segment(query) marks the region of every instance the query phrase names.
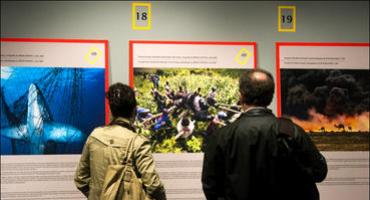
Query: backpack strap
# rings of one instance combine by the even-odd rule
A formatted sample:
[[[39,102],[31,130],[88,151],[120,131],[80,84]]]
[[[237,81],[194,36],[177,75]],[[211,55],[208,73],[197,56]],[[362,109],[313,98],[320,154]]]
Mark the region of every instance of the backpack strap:
[[[293,142],[292,142],[295,137],[296,133],[296,128],[293,123],[290,119],[281,117],[282,118],[277,118],[277,130],[278,128],[277,135],[278,149],[278,153],[280,157],[286,157],[286,158],[291,156],[293,152]]]
[[[278,135],[282,135],[286,137],[290,137],[293,138],[295,136],[296,128],[291,120],[287,118],[281,117],[277,119],[278,121]]]
[[[123,157],[122,162],[121,164],[124,165],[129,164],[127,165],[133,166],[132,160],[133,148],[133,144],[136,139],[137,135],[135,135],[131,140],[130,138],[128,145],[126,149],[126,153],[124,159]],[[126,128],[134,132],[136,132],[135,128],[130,124],[128,120],[123,118],[117,118],[113,120],[112,121],[109,125],[116,125],[120,126],[124,128]]]
[[[125,165],[129,165],[133,166],[133,162],[132,157],[134,149],[133,146],[135,145],[133,145],[135,140],[136,140],[137,135],[135,135],[129,142],[126,150],[126,154],[124,155],[126,155],[122,161],[123,161],[122,164]]]

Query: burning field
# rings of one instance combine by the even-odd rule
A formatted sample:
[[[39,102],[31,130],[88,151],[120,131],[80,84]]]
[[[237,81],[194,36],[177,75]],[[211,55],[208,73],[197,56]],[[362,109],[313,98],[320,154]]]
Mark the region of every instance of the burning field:
[[[281,85],[282,115],[290,117],[293,121],[301,126],[313,139],[320,150],[329,151],[369,151],[369,70],[331,70],[319,69],[315,70],[299,69],[285,69],[281,71]]]

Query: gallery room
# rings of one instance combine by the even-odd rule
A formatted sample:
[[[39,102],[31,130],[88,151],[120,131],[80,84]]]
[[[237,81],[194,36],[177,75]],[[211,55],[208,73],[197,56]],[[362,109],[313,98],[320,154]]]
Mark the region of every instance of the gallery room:
[[[26,199],[114,199],[117,194],[127,199],[142,199],[144,194],[152,199],[187,200],[224,199],[263,199],[285,194],[284,187],[310,188],[308,193],[298,192],[301,197],[291,199],[352,200],[369,200],[369,1],[1,1],[1,199],[13,200]],[[280,164],[291,159],[297,167],[296,177],[281,169]],[[137,178],[128,179],[126,161],[133,161],[131,172]],[[115,172],[110,186],[108,182],[109,169]],[[280,124],[285,120],[289,122],[287,126]],[[133,142],[127,138],[131,133]]]

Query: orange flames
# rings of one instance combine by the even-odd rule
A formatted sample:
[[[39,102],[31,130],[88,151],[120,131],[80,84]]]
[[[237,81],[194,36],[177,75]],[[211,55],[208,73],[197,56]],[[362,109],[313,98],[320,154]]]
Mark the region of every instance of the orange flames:
[[[351,116],[341,115],[333,119],[331,119],[324,115],[317,113],[315,109],[310,109],[309,114],[310,118],[309,121],[302,120],[295,117],[291,117],[292,121],[299,125],[307,132],[365,132],[369,133],[369,112],[364,112],[359,115]]]

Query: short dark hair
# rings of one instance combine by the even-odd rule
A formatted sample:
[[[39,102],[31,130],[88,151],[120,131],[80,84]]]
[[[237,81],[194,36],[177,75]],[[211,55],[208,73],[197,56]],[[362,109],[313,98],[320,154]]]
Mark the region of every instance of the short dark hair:
[[[181,125],[184,127],[189,126],[190,122],[191,121],[187,118],[183,118],[181,121]]]
[[[243,73],[239,80],[239,90],[242,96],[243,96],[243,100],[242,104],[245,104],[257,106],[262,106],[266,107],[267,106],[271,103],[274,93],[275,83],[274,85],[274,80],[271,74],[267,71],[260,69],[256,69],[254,70],[247,70],[247,71]],[[267,78],[263,80],[257,79],[253,77],[254,73],[261,73],[265,74]]]
[[[131,88],[127,85],[120,83],[115,83],[109,87],[108,91],[106,94],[106,98],[108,99],[111,112],[114,118],[119,117],[130,118],[133,114],[135,111],[137,104],[136,98],[135,97],[135,93],[132,88]]]

